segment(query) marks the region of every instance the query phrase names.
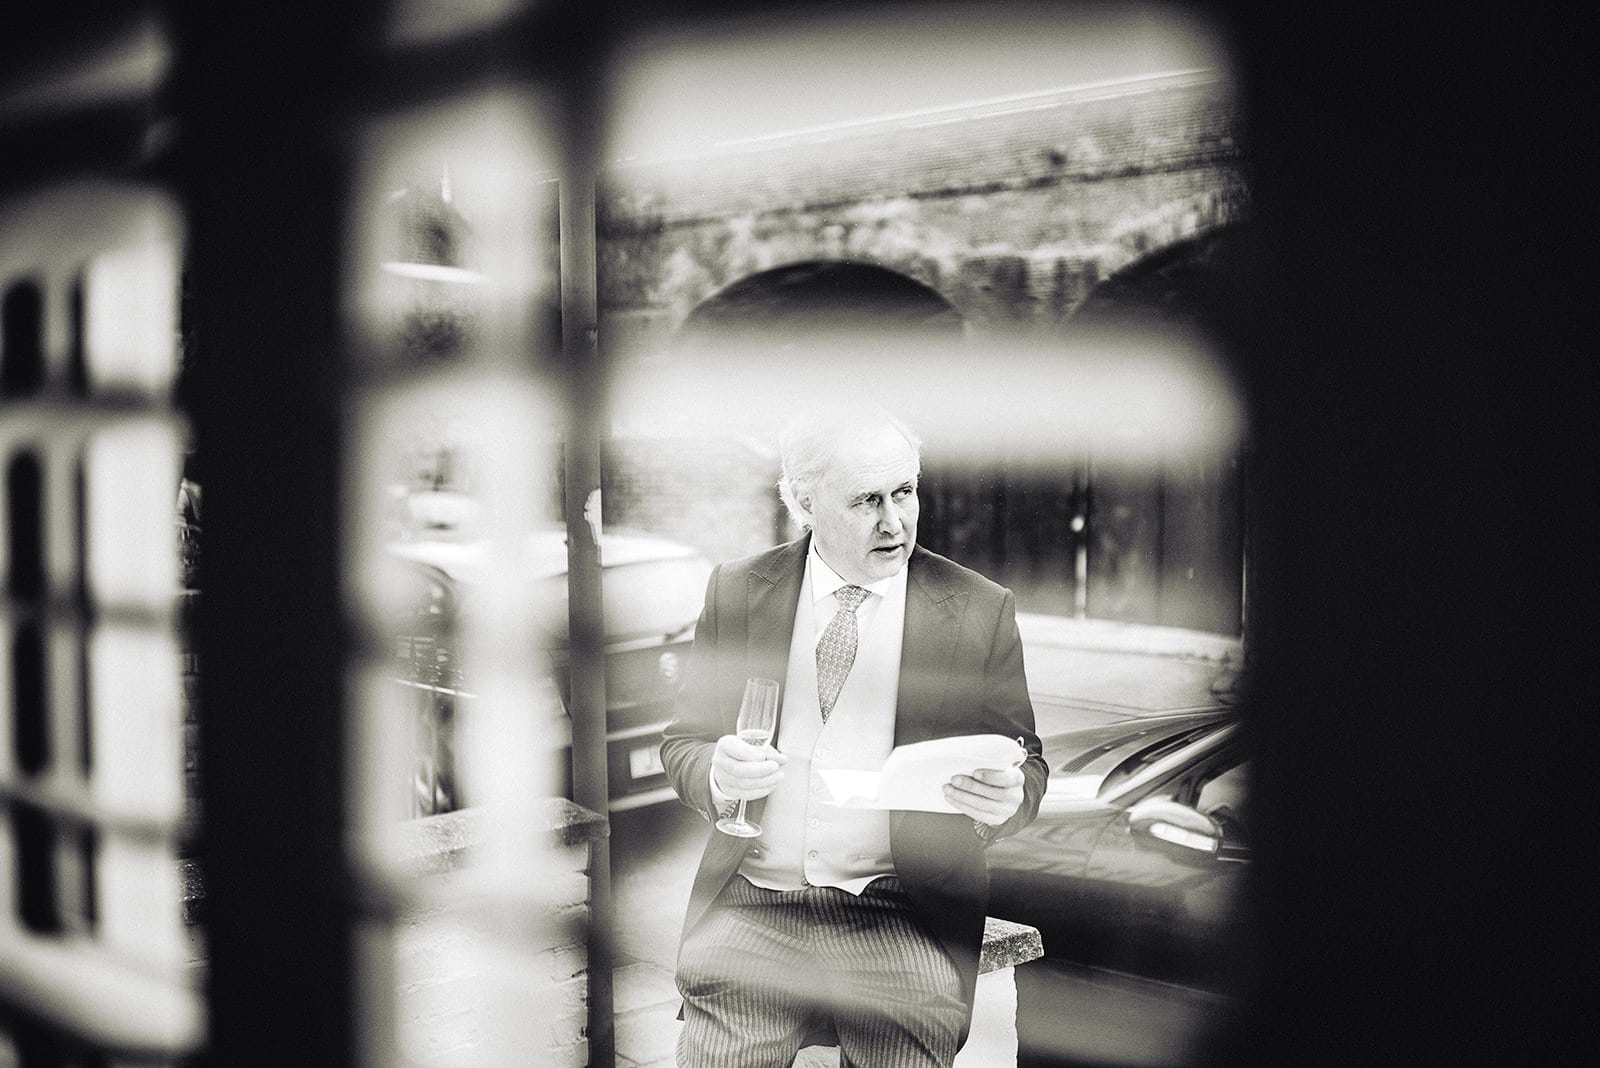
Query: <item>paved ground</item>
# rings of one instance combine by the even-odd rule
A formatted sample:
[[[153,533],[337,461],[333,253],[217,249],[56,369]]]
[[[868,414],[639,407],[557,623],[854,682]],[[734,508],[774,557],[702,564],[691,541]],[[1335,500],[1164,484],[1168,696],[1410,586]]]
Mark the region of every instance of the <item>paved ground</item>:
[[[665,1068],[674,1064],[673,1050],[677,1035],[678,996],[673,979],[673,962],[689,891],[692,867],[708,829],[699,816],[676,802],[612,815],[613,892],[616,912],[614,997],[616,1017],[617,1068]]]

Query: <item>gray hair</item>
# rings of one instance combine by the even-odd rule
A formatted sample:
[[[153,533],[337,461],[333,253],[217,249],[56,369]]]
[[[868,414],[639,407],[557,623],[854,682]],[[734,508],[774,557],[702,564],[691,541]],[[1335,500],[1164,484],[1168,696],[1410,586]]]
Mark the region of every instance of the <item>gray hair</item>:
[[[901,420],[882,409],[870,407],[807,413],[792,420],[780,435],[781,474],[777,486],[781,500],[794,522],[804,530],[811,525],[800,505],[801,498],[822,478],[833,458],[840,442],[887,427],[899,433],[912,448],[920,465],[923,441]]]

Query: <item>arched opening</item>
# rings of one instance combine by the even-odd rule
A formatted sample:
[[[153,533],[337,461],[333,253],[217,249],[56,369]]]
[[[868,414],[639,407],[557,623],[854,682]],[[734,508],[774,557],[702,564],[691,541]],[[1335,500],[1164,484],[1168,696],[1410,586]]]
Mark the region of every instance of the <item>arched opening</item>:
[[[1227,447],[1196,447],[1193,434],[1163,442],[1171,427],[1149,426],[1135,429],[1155,445],[1130,451],[1120,440],[1088,438],[1077,456],[986,459],[965,470],[931,471],[925,480],[919,540],[929,548],[973,566],[1015,590],[1022,610],[1188,628],[1229,635],[1244,632],[1243,456],[1233,433],[1215,436]],[[1079,340],[1168,331],[1213,345],[1226,339],[1242,318],[1238,284],[1250,253],[1248,229],[1235,225],[1157,251],[1103,280],[1063,328],[1063,337]]]
[[[1086,474],[1087,608],[1090,615],[1135,619],[1229,633],[1243,633],[1245,605],[1244,451],[1236,441],[1229,449],[1162,448],[1158,464],[1135,466],[1091,456]],[[1112,330],[1127,326],[1167,327],[1213,341],[1229,336],[1241,320],[1240,280],[1249,277],[1250,230],[1236,223],[1155,252],[1110,276],[1096,288],[1071,322],[1078,329]]]
[[[992,425],[984,438],[950,449],[961,436],[952,425],[926,425],[924,433],[944,445],[925,458],[919,542],[1012,587],[1024,612],[1190,628],[1235,637],[1244,631],[1243,459],[1228,410],[1226,432],[1195,437],[1194,428],[1145,418],[1135,426],[1118,426],[1104,418],[1079,425],[1085,410],[1127,408],[1136,378],[1095,369],[1147,356],[1135,339],[1102,349],[1097,337],[1173,336],[1161,346],[1203,365],[1211,360],[1240,314],[1235,278],[1250,253],[1248,229],[1233,225],[1157,251],[1102,281],[1056,337],[1067,349],[1059,359],[1090,363],[1043,365],[1036,380],[1001,347],[970,347],[959,311],[923,284],[877,265],[811,261],[762,272],[731,285],[700,305],[686,321],[673,347],[686,356],[717,349],[725,377],[803,367],[813,351],[825,378],[850,360],[850,386],[896,404],[898,384],[988,387],[1004,379],[1016,393],[1018,421]],[[619,477],[635,467],[648,468],[657,451],[633,450],[616,440],[610,514],[631,522],[666,522],[675,510],[671,501],[650,502],[627,487],[683,484],[678,480]],[[725,493],[730,479],[768,503],[770,536],[781,539],[794,534],[770,497],[772,457],[750,455],[748,473],[721,472],[709,493]],[[1055,404],[1059,400],[1059,448],[1022,445],[1021,409]],[[1180,421],[1205,421],[1207,399],[1196,396],[1176,409]],[[950,356],[952,343],[963,352],[955,369],[930,362]],[[742,543],[762,540],[753,527],[737,535]]]
[[[896,271],[873,264],[845,261],[808,261],[770,269],[731,284],[696,307],[678,331],[675,347],[691,347],[708,340],[758,331],[782,347],[801,337],[816,334],[890,334],[903,338],[960,338],[964,323],[955,308],[933,289]]]
[[[1240,279],[1252,276],[1248,269],[1254,253],[1248,225],[1236,222],[1162,249],[1127,265],[1099,283],[1073,315],[1071,325],[1078,328],[1167,322],[1195,327],[1207,332],[1231,330],[1241,314]]]

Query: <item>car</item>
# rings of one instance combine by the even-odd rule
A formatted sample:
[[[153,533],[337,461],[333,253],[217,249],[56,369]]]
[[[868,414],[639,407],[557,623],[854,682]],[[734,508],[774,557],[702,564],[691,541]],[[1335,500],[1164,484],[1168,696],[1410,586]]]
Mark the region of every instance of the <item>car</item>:
[[[604,636],[609,802],[611,812],[675,799],[659,759],[659,742],[680,682],[712,567],[700,552],[682,543],[646,534],[607,532],[599,536]],[[487,541],[426,529],[418,536],[389,545],[389,554],[409,578],[406,608],[396,625],[397,682],[419,695],[415,816],[446,812],[469,803],[456,774],[453,733],[457,703],[472,699],[472,679],[463,675],[455,642],[458,621],[477,588],[491,580]],[[530,593],[547,658],[541,674],[568,707],[567,548],[563,529],[535,530],[526,540],[534,586]],[[564,769],[570,797],[570,759]]]
[[[990,847],[991,914],[1035,926],[1041,931],[1045,958],[1017,970],[1019,1065],[1177,1065],[1208,1062],[1209,1043],[1223,1042],[1242,1016],[1253,957],[1248,798],[1250,762],[1243,721],[1238,709],[1219,703],[1209,708],[1141,715],[1050,735],[1042,740],[1050,774],[1037,819],[1021,832]]]

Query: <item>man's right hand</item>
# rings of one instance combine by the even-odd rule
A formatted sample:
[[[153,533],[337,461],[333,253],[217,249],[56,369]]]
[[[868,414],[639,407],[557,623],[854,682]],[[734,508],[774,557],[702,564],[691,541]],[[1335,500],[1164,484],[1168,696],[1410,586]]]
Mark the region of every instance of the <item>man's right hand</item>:
[[[713,756],[712,769],[713,787],[727,798],[738,800],[751,800],[768,796],[783,778],[783,765],[787,763],[787,756],[768,745],[754,746],[742,741],[735,735],[725,735],[718,739]]]

